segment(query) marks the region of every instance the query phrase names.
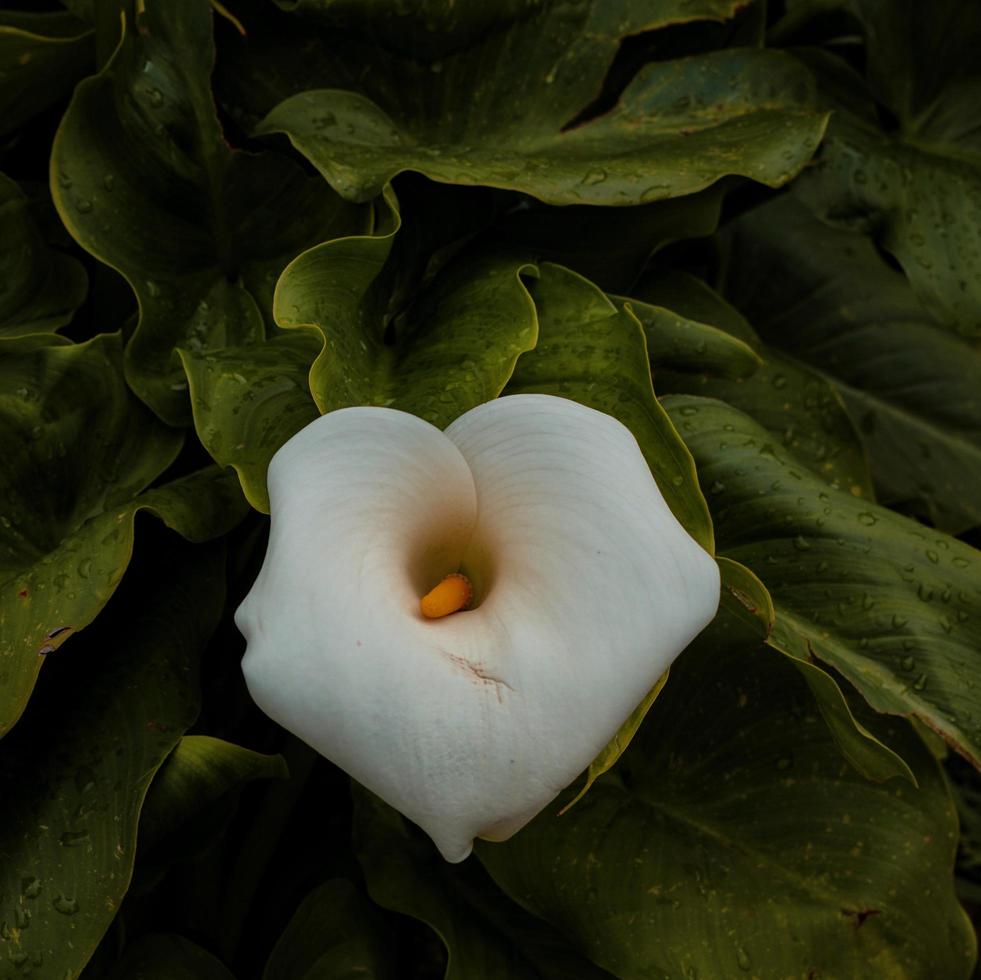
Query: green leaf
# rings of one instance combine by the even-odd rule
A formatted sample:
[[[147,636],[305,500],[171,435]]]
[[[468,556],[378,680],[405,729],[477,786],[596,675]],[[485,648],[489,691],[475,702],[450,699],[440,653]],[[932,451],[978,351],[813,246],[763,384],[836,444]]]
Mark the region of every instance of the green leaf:
[[[239,745],[206,735],[185,735],[180,740],[159,771],[151,786],[141,815],[139,839],[141,849],[158,847],[165,839],[181,832],[185,825],[203,814],[229,794],[240,789],[249,782],[261,779],[286,779],[289,774],[282,756],[262,754]]]
[[[943,530],[956,534],[981,522],[981,501],[976,491],[981,484],[981,354],[974,346],[949,333],[916,297],[905,277],[885,264],[868,237],[829,227],[813,218],[792,196],[786,196],[745,214],[729,228],[732,248],[727,266],[727,292],[753,321],[764,338],[789,356],[822,373],[835,386],[854,420],[869,457],[880,500],[914,509]]]
[[[139,302],[139,321],[127,347],[127,377],[137,394],[171,425],[190,421],[187,385],[175,348],[192,352],[257,343],[272,331],[271,296],[279,273],[299,251],[326,238],[364,229],[366,212],[344,203],[317,177],[308,177],[295,162],[272,152],[258,155],[230,149],[223,136],[209,86],[214,54],[211,31],[212,12],[207,0],[176,0],[172,3],[142,5],[105,69],[80,84],[58,130],[52,153],[52,192],[63,222],[81,246],[125,276]]]
[[[540,323],[537,347],[521,357],[506,393],[538,392],[570,398],[617,418],[633,433],[660,489],[676,518],[707,551],[713,552],[712,525],[691,457],[664,410],[654,396],[643,331],[631,311],[621,310],[590,282],[564,268],[544,262],[530,287]]]
[[[981,151],[972,156],[947,154],[942,147],[913,146],[868,130],[843,117],[831,125],[820,161],[800,186],[803,198],[818,215],[852,229],[873,230],[879,243],[897,258],[925,307],[939,312],[942,320],[964,336],[976,339],[981,333],[981,261],[974,246],[976,230],[981,220]]]
[[[287,335],[275,337],[264,343],[220,349],[201,354],[179,351],[190,389],[196,431],[206,449],[219,464],[233,466],[239,476],[245,496],[254,508],[269,513],[266,472],[273,454],[294,434],[319,415],[307,383],[310,368],[324,344],[308,331],[297,330]]]
[[[898,259],[925,307],[966,337],[981,336],[981,255],[977,250],[976,230],[981,220],[981,143],[976,124],[976,109],[981,93],[981,80],[976,67],[976,52],[981,33],[981,11],[977,5],[945,0],[926,6],[907,0],[850,0],[844,5],[863,25],[866,38],[868,92],[896,122],[885,131],[856,109],[851,99],[842,105],[839,89],[826,89],[827,98],[837,109],[818,166],[808,172],[801,188],[813,209],[830,220],[872,232],[879,243]]]
[[[505,892],[532,912],[561,927],[590,958],[619,977],[946,977],[967,979],[976,953],[972,930],[953,893],[952,870],[957,832],[956,817],[936,762],[904,722],[891,718],[875,727],[910,760],[920,785],[871,783],[844,766],[828,730],[817,721],[808,688],[790,665],[769,653],[698,642],[673,664],[671,680],[615,771],[600,779],[582,803],[560,818],[549,807],[507,844],[478,844],[478,857]]]
[[[56,330],[69,322],[75,311],[84,301],[87,289],[87,277],[83,268],[75,259],[47,246],[30,212],[28,199],[14,181],[0,174],[0,234],[5,244],[0,256],[0,337],[5,338]]]
[[[981,646],[981,557],[969,546],[879,506],[828,487],[777,446],[766,431],[741,412],[719,401],[672,395],[664,401],[672,417],[690,423],[682,429],[704,480],[718,487],[711,504],[721,553],[751,568],[768,587],[784,632],[805,648],[806,654],[838,669],[877,711],[915,716],[976,765],[981,765],[981,693],[976,682]]]
[[[35,115],[70,94],[76,82],[92,69],[95,58],[94,32],[82,21],[64,11],[36,13],[3,10],[0,14],[0,136],[14,132]]]
[[[132,553],[135,514],[146,508],[185,537],[198,541],[221,535],[242,518],[245,509],[233,476],[209,468],[150,491],[140,492],[173,461],[183,441],[179,434],[162,426],[127,390],[122,377],[122,353],[119,335],[101,335],[86,344],[63,346],[59,338],[38,336],[6,341],[0,368],[0,436],[7,458],[0,479],[0,622],[4,639],[0,648],[0,735],[11,728],[23,709],[45,657],[96,617],[122,578]]]
[[[258,133],[284,132],[346,199],[362,201],[375,197],[395,174],[412,169],[440,182],[487,185],[525,192],[551,204],[632,205],[698,192],[728,174],[741,174],[776,187],[790,179],[812,157],[827,117],[813,108],[813,82],[801,66],[780,52],[737,48],[642,66],[612,109],[591,119],[586,112],[599,94],[620,42],[626,37],[700,19],[728,19],[741,5],[731,0],[662,0],[654,5],[621,0],[555,6],[522,2],[502,7],[436,5],[422,13],[390,3],[356,6],[312,2],[295,5],[307,35],[319,31],[301,77],[291,78],[280,51],[266,83],[290,96],[273,108],[257,128]]]
[[[622,308],[626,303],[642,325],[651,361],[656,370],[703,374],[730,379],[741,380],[755,373],[763,363],[763,359],[748,344],[724,330],[679,314],[671,310],[635,299],[611,296],[612,300]]]
[[[204,644],[219,620],[224,598],[223,557],[219,550],[182,547],[175,557],[169,554],[162,586],[136,580],[115,610],[123,615],[106,617],[51,673],[15,732],[0,745],[0,792],[4,801],[0,833],[0,971],[6,978],[17,965],[56,978],[77,976],[111,922],[128,887],[133,866],[139,810],[153,775],[198,712],[197,666]]]
[[[445,266],[407,308],[392,319],[387,315],[391,269],[386,266],[400,223],[394,194],[388,189],[386,199],[390,214],[379,234],[328,241],[298,256],[284,272],[275,295],[276,320],[285,328],[313,327],[323,335],[323,352],[311,368],[310,387],[321,413],[352,405],[383,405],[413,413],[443,428],[466,411],[497,396],[508,381],[518,355],[534,346],[537,330],[535,311],[519,275],[532,267],[520,259],[490,253],[459,256]]]
[[[402,815],[354,783],[356,851],[371,898],[381,906],[423,921],[436,932],[449,954],[445,980],[606,980],[610,977],[576,952],[565,936],[506,900],[471,861],[457,867],[444,862],[429,842],[412,831]]]
[[[233,974],[214,956],[185,937],[171,934],[150,934],[139,938],[127,948],[125,955],[106,980],[234,980]]]
[[[775,442],[792,451],[798,459],[834,488],[844,488],[856,496],[874,500],[870,471],[858,434],[834,386],[810,368],[759,342],[754,331],[738,312],[705,284],[691,277],[667,273],[648,278],[640,291],[685,316],[700,319],[748,342],[764,360],[752,376],[733,380],[711,376],[707,368],[701,374],[680,373],[670,367],[663,371],[655,349],[653,354],[655,378],[660,395],[683,392],[720,398],[745,411],[768,430]],[[710,496],[714,493],[712,483],[707,484]]]
[[[390,940],[382,914],[349,880],[332,878],[316,888],[303,900],[273,949],[263,974],[263,980],[382,980],[395,977],[388,954]]]
[[[719,613],[701,642],[731,643],[733,635],[746,637],[747,646],[753,646],[765,642],[770,648],[789,657],[808,685],[824,720],[842,753],[856,771],[870,779],[881,781],[897,776],[903,777],[915,785],[915,776],[902,758],[874,735],[856,718],[841,688],[832,675],[815,661],[804,639],[787,627],[781,619],[765,586],[747,567],[721,556],[718,560],[722,577],[722,593]]]

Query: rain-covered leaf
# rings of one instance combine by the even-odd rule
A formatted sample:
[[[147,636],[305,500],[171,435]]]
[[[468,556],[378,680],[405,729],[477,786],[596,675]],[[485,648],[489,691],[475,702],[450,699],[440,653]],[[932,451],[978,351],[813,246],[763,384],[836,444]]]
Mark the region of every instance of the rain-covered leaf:
[[[808,173],[801,187],[811,207],[830,220],[872,232],[880,244],[898,259],[924,305],[961,334],[974,338],[981,336],[981,253],[977,229],[981,224],[981,146],[975,109],[981,96],[981,73],[977,66],[977,49],[981,41],[981,5],[952,0],[923,4],[910,0],[851,0],[845,5],[863,25],[866,37],[868,91],[892,122],[885,129],[852,111],[853,106],[838,104],[818,165]],[[834,105],[838,91],[827,90],[826,96]]]
[[[518,355],[534,346],[537,330],[536,312],[519,274],[534,269],[523,260],[493,253],[460,255],[444,267],[405,310],[389,310],[391,271],[386,266],[400,224],[394,193],[385,192],[390,213],[378,234],[329,241],[305,252],[289,265],[276,289],[275,312],[278,324],[286,328],[313,327],[323,335],[323,351],[311,370],[310,387],[321,413],[360,403],[386,406],[411,412],[443,428],[472,407],[496,397],[509,379]]]
[[[249,503],[258,510],[268,513],[269,505],[265,479],[269,461],[280,446],[319,414],[310,392],[307,380],[311,366],[323,348],[323,343],[308,331],[297,330],[259,344],[226,348],[196,354],[183,350],[179,352],[188,379],[196,430],[204,446],[218,463],[235,468]]]
[[[903,275],[888,266],[867,237],[821,224],[789,195],[749,212],[730,226],[731,242],[726,288],[731,300],[750,317],[764,339],[791,357],[822,373],[838,390],[852,416],[870,458],[874,480],[882,502],[907,506],[927,516],[939,528],[956,534],[981,522],[981,351],[944,328],[917,297]]]
[[[30,212],[28,199],[15,182],[0,173],[0,239],[4,243],[0,253],[0,337],[5,338],[56,330],[69,322],[74,312],[86,297],[87,278],[83,268],[76,260],[47,246]]]
[[[316,888],[304,899],[284,930],[270,956],[262,980],[397,980],[389,957],[391,946],[382,914],[349,880],[333,877]]]
[[[516,901],[560,927],[595,962],[621,977],[946,977],[967,980],[975,953],[974,932],[955,898],[951,873],[957,836],[956,815],[935,760],[902,719],[881,720],[875,727],[912,765],[920,788],[906,782],[874,783],[846,767],[800,676],[771,652],[696,642],[672,667],[671,680],[615,771],[601,778],[581,803],[559,818],[550,807],[506,844],[479,844],[477,854],[498,884]]]
[[[95,57],[94,32],[81,20],[66,11],[40,12],[12,11],[0,11],[0,135],[11,133],[36,114],[71,93],[75,83],[93,68]]]
[[[221,550],[184,547],[169,556],[161,582],[155,562],[144,565],[152,574],[134,581],[111,613],[81,639],[71,654],[50,671],[17,730],[0,744],[0,794],[4,802],[0,826],[0,970],[5,978],[13,966],[57,979],[77,977],[113,919],[127,889],[132,872],[140,807],[153,775],[198,712],[197,665],[205,643],[220,617],[224,595],[224,565]]]
[[[150,934],[141,937],[127,947],[125,954],[105,980],[235,980],[233,974],[213,955],[185,937],[172,934]]]
[[[573,272],[545,262],[539,268],[538,278],[528,281],[539,319],[538,345],[520,358],[506,393],[538,392],[570,398],[617,418],[634,434],[663,496],[680,523],[710,554],[713,549],[712,525],[689,452],[654,395],[643,329],[633,313],[619,308],[594,285]]]
[[[119,583],[132,554],[135,514],[145,508],[192,541],[221,535],[242,518],[245,508],[233,476],[209,468],[149,491],[140,492],[172,462],[181,445],[181,435],[163,426],[128,392],[122,377],[122,353],[119,335],[101,335],[86,344],[65,345],[51,335],[5,341],[0,367],[0,437],[7,458],[0,479],[0,564],[0,734],[9,729],[21,713],[46,655],[95,618]]]
[[[328,4],[314,0],[291,5],[303,38],[313,35],[300,71],[285,65],[282,49],[253,88],[285,97],[259,124],[258,133],[284,132],[345,198],[368,201],[396,174],[411,169],[445,183],[482,184],[525,192],[551,204],[635,205],[697,192],[728,174],[740,174],[778,187],[808,162],[823,133],[826,116],[814,108],[812,80],[806,70],[783,53],[744,47],[647,64],[631,80],[613,108],[595,118],[579,119],[601,92],[603,79],[623,38],[695,20],[728,18],[742,5],[734,0],[661,0],[654,4],[617,0],[545,5],[527,0],[501,6],[438,4],[423,11],[389,2],[368,5]],[[242,61],[249,61],[249,46],[243,41]],[[373,70],[361,70],[370,57]]]
[[[442,860],[429,841],[413,831],[402,816],[371,793],[355,785],[356,850],[371,898],[383,907],[423,921],[435,931],[446,948],[448,959],[444,980],[609,980],[609,975],[581,956],[563,935],[506,900],[471,861],[455,867]]]
[[[643,328],[652,365],[658,370],[703,374],[731,379],[743,379],[755,373],[764,361],[755,350],[737,337],[719,328],[682,315],[672,310],[635,299],[613,296],[613,300],[622,307],[627,302]]]
[[[720,401],[674,395],[664,400],[672,418],[677,419],[703,479],[717,490],[711,497],[720,553],[751,568],[771,593],[780,625],[816,659],[830,665],[848,679],[877,711],[916,717],[977,765],[981,767],[981,688],[977,679],[981,662],[981,555],[968,545],[879,506],[827,486],[775,443],[769,434],[746,415]]]
[[[299,251],[325,239],[366,229],[366,211],[344,203],[317,177],[307,175],[294,161],[274,153],[254,154],[231,149],[223,136],[209,86],[215,50],[211,38],[212,12],[207,0],[174,0],[168,3],[137,4],[137,15],[105,69],[80,84],[59,128],[52,154],[52,192],[64,224],[83,247],[126,277],[139,302],[139,320],[126,351],[127,378],[137,394],[168,422],[181,425],[190,419],[187,383],[175,348],[193,353],[260,342],[274,328],[271,322],[272,293],[279,273]]]
[[[659,395],[681,392],[721,398],[746,412],[767,429],[777,444],[794,452],[795,456],[830,485],[866,499],[873,499],[871,476],[860,439],[836,389],[820,374],[776,349],[762,345],[742,315],[705,284],[689,276],[665,273],[647,278],[638,292],[675,312],[711,324],[752,346],[764,361],[751,376],[729,380],[714,376],[707,364],[701,373],[679,372],[669,363],[663,371],[655,348],[652,352],[655,382]],[[714,491],[711,481],[704,484],[711,500]],[[688,424],[681,419],[682,430]]]
[[[857,771],[870,779],[881,781],[899,776],[915,784],[915,777],[903,759],[868,730],[855,716],[841,687],[832,675],[811,656],[805,640],[785,625],[774,606],[771,596],[759,578],[744,566],[726,557],[718,557],[722,580],[722,591],[719,613],[702,638],[704,642],[724,645],[738,640],[751,647],[763,644],[789,657],[808,685],[823,718],[843,755]]]

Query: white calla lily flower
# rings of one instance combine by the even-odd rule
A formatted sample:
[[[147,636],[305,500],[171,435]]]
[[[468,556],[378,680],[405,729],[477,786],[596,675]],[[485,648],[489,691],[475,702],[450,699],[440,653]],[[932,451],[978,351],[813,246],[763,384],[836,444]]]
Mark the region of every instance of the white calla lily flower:
[[[243,666],[250,692],[260,708],[425,830],[449,862],[468,857],[475,837],[505,840],[538,813],[592,761],[675,658],[716,613],[720,587],[717,564],[681,527],[668,508],[631,433],[618,420],[569,400],[545,395],[514,395],[479,405],[442,431],[415,416],[386,408],[356,407],[331,412],[305,427],[277,452],[267,472],[272,516],[268,552],[255,584],[235,616],[248,644]],[[420,601],[451,572],[465,575],[429,596],[426,616]],[[441,616],[464,603],[472,583],[469,607]]]

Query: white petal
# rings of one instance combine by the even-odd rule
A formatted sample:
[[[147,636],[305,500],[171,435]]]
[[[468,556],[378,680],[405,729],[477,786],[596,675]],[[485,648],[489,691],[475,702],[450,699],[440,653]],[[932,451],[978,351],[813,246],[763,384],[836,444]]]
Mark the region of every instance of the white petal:
[[[414,417],[386,409],[347,409],[319,418],[283,447],[269,468],[272,531],[264,569],[235,618],[249,642],[244,668],[251,692],[260,707],[425,829],[449,861],[466,858],[475,835],[503,839],[532,818],[591,761],[676,655],[714,615],[719,593],[718,568],[671,516],[630,433],[614,419],[567,400],[540,395],[501,397],[469,412],[442,433]],[[461,562],[478,586],[479,607],[435,621],[424,621],[417,610],[420,596]]]

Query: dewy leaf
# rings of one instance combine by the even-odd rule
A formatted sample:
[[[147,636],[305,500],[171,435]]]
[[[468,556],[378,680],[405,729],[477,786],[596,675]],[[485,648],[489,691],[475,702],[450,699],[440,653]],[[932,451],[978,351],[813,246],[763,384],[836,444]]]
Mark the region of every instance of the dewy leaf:
[[[263,980],[393,980],[395,976],[391,959],[391,940],[383,914],[350,881],[340,878],[331,878],[316,888],[304,899],[284,930],[270,956],[263,974]]]
[[[595,286],[577,274],[558,266],[543,262],[530,286],[539,321],[538,343],[532,351],[522,355],[506,392],[539,392],[567,397],[619,419],[633,434],[669,507],[686,530],[711,554],[714,548],[711,520],[689,452],[654,395],[643,330],[631,311],[621,310]]]
[[[535,268],[522,259],[492,254],[462,254],[446,265],[410,306],[391,321],[388,315],[388,279],[383,273],[400,223],[394,194],[388,189],[385,196],[390,214],[377,235],[345,238],[321,244],[299,256],[286,269],[275,292],[276,321],[285,328],[314,327],[323,335],[323,351],[311,370],[310,387],[321,413],[353,405],[381,405],[409,411],[442,428],[470,409],[497,396],[509,379],[518,356],[534,346],[537,334],[536,312],[519,274]]]
[[[886,264],[867,237],[821,224],[790,195],[748,212],[728,227],[732,239],[725,286],[733,302],[751,318],[766,341],[828,377],[843,398],[869,455],[877,489],[882,502],[910,506],[943,530],[956,534],[981,522],[981,352],[946,329],[915,295],[906,278]]]
[[[0,744],[0,794],[4,802],[0,825],[0,962],[52,977],[77,977],[111,922],[127,890],[133,866],[139,811],[154,773],[194,719],[198,710],[197,667],[202,650],[220,615],[224,597],[224,561],[219,550],[184,547],[168,560],[162,585],[136,580],[116,609],[81,640],[77,649],[51,672],[51,683],[43,684],[17,731]]]
[[[746,646],[757,646],[764,642],[772,649],[787,656],[805,679],[821,713],[841,752],[856,770],[868,778],[881,781],[900,775],[915,785],[915,777],[904,760],[875,736],[856,718],[836,680],[811,657],[804,639],[786,627],[779,618],[770,594],[758,577],[746,567],[728,558],[720,557],[718,561],[722,575],[722,598],[719,615],[706,631],[705,644],[716,642],[722,646],[744,636]]]
[[[30,213],[28,200],[14,181],[0,173],[0,238],[4,242],[0,257],[0,337],[5,338],[56,330],[68,323],[86,296],[87,277],[80,262],[46,245]]]
[[[13,132],[37,113],[70,94],[75,83],[93,68],[95,57],[94,33],[83,21],[64,11],[34,13],[0,10],[0,136]]]
[[[127,378],[134,389],[166,422],[183,425],[190,417],[186,380],[174,348],[196,353],[260,342],[271,330],[271,298],[276,279],[288,261],[304,248],[335,235],[353,233],[365,227],[365,211],[342,203],[319,178],[307,176],[295,162],[273,152],[258,155],[230,149],[222,135],[209,85],[214,52],[211,36],[212,12],[207,0],[175,0],[171,3],[139,4],[135,23],[128,24],[118,49],[101,73],[81,83],[62,121],[52,150],[52,193],[65,226],[85,249],[126,276],[139,302],[139,320],[126,351]]]
[[[643,66],[612,110],[590,121],[578,119],[596,98],[622,38],[697,19],[727,19],[742,5],[732,0],[664,0],[654,5],[622,0],[593,0],[573,5],[543,5],[526,1],[505,7],[458,9],[448,4],[422,13],[390,3],[357,7],[302,2],[294,8],[306,34],[320,32],[302,78],[275,77],[288,96],[260,122],[258,133],[284,132],[343,196],[359,202],[373,198],[394,175],[410,169],[445,183],[482,184],[525,192],[551,204],[633,205],[693,193],[729,174],[742,174],[775,187],[787,181],[812,157],[827,117],[813,107],[813,84],[808,72],[782,52],[737,48]],[[373,71],[363,71],[369,44]]]
[[[809,172],[801,187],[813,208],[831,220],[871,231],[882,246],[897,257],[925,307],[967,337],[981,337],[981,253],[976,232],[981,220],[981,146],[975,114],[981,90],[976,54],[981,35],[981,9],[977,4],[946,0],[926,5],[913,1],[850,0],[844,5],[861,21],[866,33],[866,64],[869,92],[895,121],[887,133],[843,103],[838,105],[818,166]],[[837,91],[826,90],[829,103],[841,102]]]
[[[6,341],[0,367],[0,436],[7,460],[0,473],[0,622],[4,639],[0,648],[0,735],[11,727],[23,709],[45,656],[93,620],[118,585],[131,556],[135,513],[147,508],[184,536],[197,541],[222,534],[243,516],[243,503],[233,478],[214,469],[201,471],[157,489],[140,492],[172,462],[182,443],[181,435],[161,425],[128,391],[122,377],[122,353],[119,335],[101,335],[86,344],[64,346],[56,336],[38,336]]]
[[[679,372],[670,364],[661,365],[655,346],[652,356],[656,386],[661,395],[680,392],[719,397],[746,412],[766,428],[774,440],[790,451],[832,487],[846,489],[855,496],[874,500],[871,476],[857,431],[835,388],[824,377],[772,348],[762,345],[742,315],[703,282],[689,276],[665,273],[648,277],[638,290],[644,298],[649,297],[686,316],[701,319],[747,342],[764,359],[752,376],[733,380],[709,376],[715,372]],[[707,484],[710,498],[714,490]]]
[[[287,440],[319,415],[307,383],[310,368],[324,344],[308,331],[296,330],[284,336],[276,336],[263,343],[216,350],[198,354],[183,350],[179,352],[189,383],[196,430],[204,446],[219,464],[234,466],[249,504],[268,514],[269,508],[265,474],[271,457]]]
[[[635,299],[610,296],[622,308],[626,303],[642,325],[652,363],[658,370],[664,370],[703,374],[738,380],[749,377],[763,364],[763,360],[755,350],[737,337],[721,329],[681,315],[671,310]]]
[[[981,766],[981,691],[976,682],[981,646],[981,557],[973,548],[887,509],[828,487],[772,442],[770,435],[743,413],[721,402],[687,396],[670,396],[664,401],[672,417],[690,423],[682,429],[704,480],[718,489],[712,498],[720,552],[748,566],[763,580],[774,600],[778,620],[814,658],[829,664],[850,681],[877,711],[914,716],[941,735],[975,765]]]
[[[766,651],[739,651],[715,644],[696,644],[675,663],[671,679],[616,771],[600,779],[583,801],[561,818],[545,812],[504,846],[480,846],[477,855],[503,890],[528,909],[557,925],[594,961],[619,977],[861,977],[969,977],[975,954],[973,931],[954,895],[952,872],[957,836],[956,816],[937,763],[904,721],[880,719],[875,731],[897,746],[913,767],[920,789],[903,782],[874,784],[845,766],[827,729],[817,721],[808,689],[790,666]]]
[[[504,898],[471,862],[455,867],[443,863],[397,812],[360,787],[354,786],[355,812],[355,848],[371,898],[381,906],[427,923],[437,934],[448,952],[445,980],[608,980],[611,976],[575,951],[566,937]],[[278,975],[263,980],[280,980]]]

